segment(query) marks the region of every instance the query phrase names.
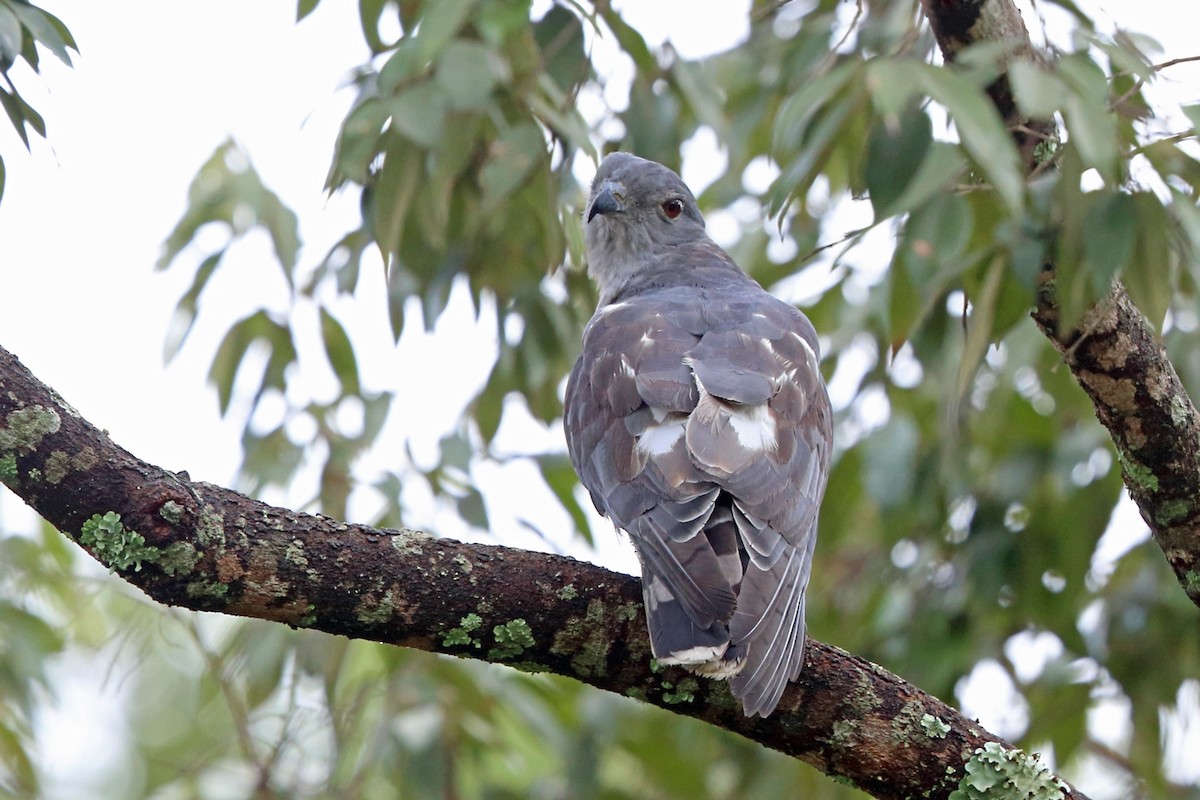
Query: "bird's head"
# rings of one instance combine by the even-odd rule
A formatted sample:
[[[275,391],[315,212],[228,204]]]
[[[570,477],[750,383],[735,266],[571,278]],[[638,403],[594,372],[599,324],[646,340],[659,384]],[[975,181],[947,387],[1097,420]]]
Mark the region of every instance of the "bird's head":
[[[704,231],[704,221],[692,193],[676,173],[661,164],[626,153],[611,153],[602,161],[593,182],[584,215],[585,239],[589,273],[598,284],[602,300],[613,297],[634,277],[654,267],[664,256],[681,245],[709,240]]]

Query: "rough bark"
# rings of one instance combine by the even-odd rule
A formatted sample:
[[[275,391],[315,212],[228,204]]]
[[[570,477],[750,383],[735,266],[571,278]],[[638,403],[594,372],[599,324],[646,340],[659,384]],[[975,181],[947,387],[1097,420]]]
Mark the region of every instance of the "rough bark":
[[[1053,265],[1046,265],[1033,318],[1062,355],[1067,366],[1095,406],[1097,416],[1113,440],[1126,486],[1189,598],[1200,607],[1200,418],[1152,326],[1135,306],[1122,285],[1116,282],[1107,297],[1085,313],[1077,326],[1064,331],[1059,324]],[[921,0],[947,62],[970,43],[981,41],[1012,41],[1015,52],[1034,53],[1027,31],[1012,0]],[[1040,137],[1057,136],[1051,122],[1021,118],[1009,92],[1004,78],[993,85],[992,97],[1025,154],[1030,130]],[[1027,159],[1028,170],[1036,167]]]
[[[698,679],[679,669],[652,669],[638,579],[566,557],[441,539],[413,530],[379,530],[275,507],[143,462],[112,442],[5,351],[0,348],[0,480],[53,525],[77,541],[88,528],[91,553],[125,579],[162,604],[276,621],[297,627],[563,675],[708,722],[803,760],[880,798],[947,798],[968,769],[1029,770],[1031,759],[942,702],[878,666],[829,645],[809,639],[804,671],[770,719],[746,719],[724,683]],[[97,535],[96,519],[112,511],[121,521]],[[1063,798],[1084,797],[1063,783]]]
[[[1086,313],[1077,329],[1059,332],[1054,298],[1044,282],[1043,295],[1033,317],[1051,340],[1094,405],[1098,418],[1112,437],[1127,489],[1188,596],[1200,606],[1200,426],[1200,418],[1155,332],[1119,283],[1106,298]]]

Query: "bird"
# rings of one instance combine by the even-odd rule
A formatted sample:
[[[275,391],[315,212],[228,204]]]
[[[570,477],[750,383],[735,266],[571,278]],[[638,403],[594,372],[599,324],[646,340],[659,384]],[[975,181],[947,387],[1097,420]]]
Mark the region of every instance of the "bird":
[[[699,675],[727,680],[746,717],[772,714],[788,682],[799,677],[804,659],[806,591],[812,567],[819,507],[827,484],[833,436],[832,410],[820,369],[816,329],[801,311],[766,291],[708,236],[696,199],[679,175],[662,164],[618,151],[603,158],[592,183],[583,218],[587,269],[598,290],[598,305],[583,333],[581,353],[568,378],[564,402],[564,426],[570,460],[598,511],[629,536],[641,564],[643,597],[653,657],[662,665],[682,665]]]

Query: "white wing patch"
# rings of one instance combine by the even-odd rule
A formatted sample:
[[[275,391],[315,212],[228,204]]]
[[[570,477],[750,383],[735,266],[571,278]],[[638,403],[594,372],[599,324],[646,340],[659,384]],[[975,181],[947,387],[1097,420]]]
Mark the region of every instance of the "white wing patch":
[[[778,445],[775,419],[766,404],[748,405],[737,405],[719,400],[706,390],[698,375],[693,375],[700,397],[697,407],[697,413],[711,424],[713,433],[719,437],[726,426],[733,432],[738,444],[745,450],[753,452],[774,452]]]
[[[660,420],[659,424],[647,427],[645,431],[638,437],[636,446],[639,452],[651,456],[659,456],[671,451],[686,431],[686,417],[681,415],[674,415]],[[660,419],[660,409],[652,409],[656,419]]]
[[[774,451],[777,445],[776,421],[767,406],[763,404],[753,406],[727,407],[729,423],[740,445],[748,450],[760,452]]]
[[[628,379],[636,379],[636,373],[632,364],[626,355],[622,354],[620,357],[620,367],[622,372]]]

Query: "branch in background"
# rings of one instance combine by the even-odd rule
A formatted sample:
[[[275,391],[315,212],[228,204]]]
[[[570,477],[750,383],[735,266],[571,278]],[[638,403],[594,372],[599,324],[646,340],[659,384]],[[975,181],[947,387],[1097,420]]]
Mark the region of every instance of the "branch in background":
[[[1052,283],[1045,283],[1033,318],[1058,349],[1077,380],[1092,401],[1098,418],[1113,438],[1126,486],[1184,589],[1195,604],[1200,605],[1200,418],[1156,334],[1120,284],[1116,284],[1108,296],[1085,314],[1077,330],[1059,331]]]
[[[946,61],[950,62],[969,45],[982,41],[1009,42],[1012,46],[1007,59],[1024,58],[1043,64],[1046,58],[1032,43],[1022,17],[1011,0],[922,0],[922,5]],[[1038,166],[1035,154],[1037,146],[1047,140],[1057,141],[1057,130],[1053,120],[1030,120],[1019,116],[1007,73],[1003,73],[986,89],[1001,116],[1008,124],[1027,171],[1033,172]]]
[[[47,520],[86,546],[93,555],[159,603],[274,621],[351,637],[506,664],[527,671],[555,673],[700,719],[802,760],[881,798],[947,798],[967,774],[1018,780],[1024,775],[1067,798],[1083,798],[1003,739],[993,736],[946,704],[874,664],[810,638],[803,674],[786,692],[777,712],[765,720],[746,718],[724,683],[699,679],[678,668],[656,671],[652,666],[638,579],[562,556],[440,539],[412,530],[381,530],[278,508],[140,461],[95,428],[4,350],[0,348],[0,480]]]
[[[1097,416],[1114,441],[1125,484],[1191,601],[1200,606],[1200,418],[1152,326],[1135,306],[1122,285],[1115,284],[1108,296],[1087,312],[1075,329],[1060,330],[1053,267],[1048,265],[1042,281],[1033,318],[1062,355],[1068,367],[1095,406]],[[982,41],[1012,41],[1017,53],[1035,53],[1020,14],[1011,0],[921,0],[947,62],[969,44]],[[1027,158],[1027,169],[1034,170],[1021,131],[1032,130],[1045,137],[1056,137],[1053,122],[1023,119],[1013,103],[1006,78],[1001,78],[988,90]]]

